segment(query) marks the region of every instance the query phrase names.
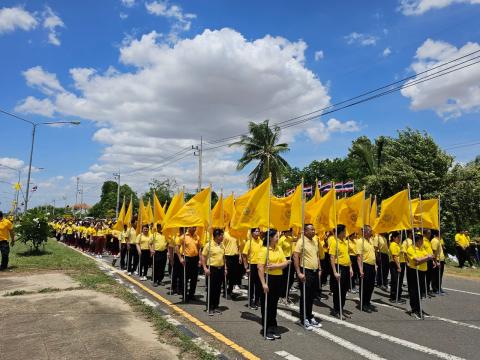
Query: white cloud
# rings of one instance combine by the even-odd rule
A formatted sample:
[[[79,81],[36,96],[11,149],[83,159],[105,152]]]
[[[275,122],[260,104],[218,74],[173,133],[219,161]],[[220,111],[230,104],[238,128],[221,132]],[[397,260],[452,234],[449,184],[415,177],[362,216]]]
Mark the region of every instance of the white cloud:
[[[331,138],[332,134],[337,132],[341,133],[350,132],[356,132],[360,130],[359,125],[355,121],[351,120],[342,122],[334,118],[331,118],[325,123],[321,121],[312,122],[307,129],[307,135],[314,143],[319,143],[327,141]]]
[[[49,43],[56,46],[60,46],[61,43],[58,37],[58,32],[57,28],[61,28],[65,27],[65,25],[61,18],[58,15],[54,13],[50,7],[46,6],[42,16],[44,16],[43,27],[49,31],[48,38]]]
[[[446,119],[460,116],[465,113],[474,112],[480,110],[480,65],[477,64],[432,80],[403,89],[401,92],[403,96],[410,98],[411,102],[410,106],[412,110],[424,110],[429,109],[433,110],[440,116]],[[417,50],[414,61],[411,65],[411,69],[416,73],[422,72],[453,59],[466,55],[474,51],[480,50],[480,44],[469,42],[462,47],[458,48],[446,42],[427,39]]]
[[[15,107],[15,111],[24,113],[29,114],[38,114],[47,117],[52,117],[54,112],[55,108],[53,104],[49,98],[40,100],[34,97],[30,96],[23,100]]]
[[[407,16],[417,15],[421,15],[430,10],[444,8],[456,3],[476,4],[480,4],[480,0],[400,0],[399,8],[397,9]]]
[[[169,34],[168,39],[172,42],[178,41],[178,37],[180,33],[190,30],[191,24],[191,20],[196,18],[196,14],[188,13],[184,13],[181,7],[177,5],[172,5],[167,1],[153,1],[151,2],[146,2],[145,6],[147,10],[150,14],[167,18],[173,20],[173,24]]]
[[[55,74],[49,73],[43,70],[44,69],[40,66],[30,68],[22,73],[27,81],[27,85],[38,89],[42,92],[47,95],[51,95],[56,92],[60,92],[64,91],[63,87],[60,84],[57,79]]]
[[[135,4],[135,0],[121,0],[122,5],[129,8],[134,6]]]
[[[245,132],[249,121],[260,121],[268,117],[272,123],[330,105],[327,87],[304,65],[306,45],[303,41],[292,42],[280,37],[267,36],[253,41],[246,40],[241,34],[229,28],[216,31],[206,30],[201,34],[169,45],[158,41],[160,35],[153,31],[123,45],[120,50],[119,61],[133,67],[129,72],[109,71],[102,73],[90,68],[75,68],[70,70],[72,84],[64,88],[58,81],[55,74],[48,73],[39,66],[26,71],[25,77],[29,85],[40,89],[53,104],[55,115],[80,117],[96,122],[101,128],[94,134],[94,140],[106,146],[103,154],[85,175],[85,179],[103,181],[120,168],[125,174],[124,180],[142,189],[152,177],[175,176],[181,185],[196,187],[197,160],[190,151],[182,162],[162,165],[161,161],[182,149],[198,143],[201,135],[208,140]],[[234,171],[239,149],[224,148],[205,152],[205,184],[225,183],[225,189],[237,189],[245,184],[245,176]],[[293,137],[308,126],[289,129],[283,134]],[[330,132],[340,131],[334,122],[328,122]],[[143,167],[147,170],[127,175],[128,171]],[[75,92],[64,89],[74,88]]]
[[[349,44],[354,44],[362,46],[375,46],[378,40],[378,37],[369,34],[365,34],[354,32],[353,32],[348,35],[344,36],[344,38],[347,42]]]
[[[124,20],[128,18],[128,14],[121,12],[119,15],[120,19],[123,20]]]
[[[12,32],[17,29],[21,29],[27,31],[34,29],[38,24],[37,20],[35,18],[34,14],[27,11],[22,7],[18,6],[19,7],[6,8],[0,8],[0,34],[5,33]]]
[[[388,57],[391,53],[392,52],[390,48],[388,47],[384,49],[382,53],[383,58],[384,57]]]
[[[318,61],[324,58],[324,52],[321,50],[314,52],[314,57],[315,61]]]

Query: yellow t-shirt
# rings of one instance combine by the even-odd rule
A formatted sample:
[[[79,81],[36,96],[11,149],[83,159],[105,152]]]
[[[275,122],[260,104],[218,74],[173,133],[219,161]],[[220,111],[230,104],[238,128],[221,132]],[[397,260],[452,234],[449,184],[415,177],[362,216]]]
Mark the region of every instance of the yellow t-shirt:
[[[206,264],[212,266],[216,267],[220,267],[224,266],[224,259],[225,251],[223,246],[218,244],[214,241],[210,241],[203,247],[202,254],[205,258]]]
[[[311,270],[319,270],[319,244],[318,240],[314,238],[310,239],[305,236],[301,236],[296,243],[295,249],[294,253],[298,253],[300,267],[304,267]],[[304,252],[302,256],[302,248]],[[303,242],[306,244],[303,247]]]
[[[339,238],[338,245],[338,258],[336,259],[336,263],[342,266],[350,266],[351,264],[348,248],[348,243],[347,239],[341,240]],[[333,239],[329,239],[329,254],[332,256],[336,256],[337,254],[336,250],[337,246],[337,241],[334,237]]]
[[[224,232],[223,241],[222,243],[225,250],[225,255],[228,256],[238,255],[239,253],[238,240],[228,232]]]
[[[371,239],[358,239],[357,244],[357,255],[362,255],[363,253],[363,262],[370,265],[375,265],[376,261],[375,252],[375,248],[373,244]],[[362,250],[362,246],[363,244],[363,248]]]
[[[374,247],[378,249],[379,252],[386,254],[388,254],[388,245],[387,241],[384,237],[380,235],[376,235],[373,239],[373,243]]]
[[[435,255],[436,260],[443,261],[445,260],[445,257],[443,249],[444,242],[442,238],[439,242],[439,240],[438,237],[434,237],[431,241],[431,246],[432,250]]]
[[[427,251],[423,245],[421,247],[412,245],[408,247],[407,252],[408,260],[408,266],[411,268],[415,269],[416,267],[414,260],[415,259],[422,258],[428,255]],[[428,266],[426,261],[423,263],[419,265],[418,266],[418,270],[421,271],[427,271]]]
[[[356,238],[354,239],[349,239],[348,242],[349,256],[356,256],[357,254],[357,241],[360,240]]]
[[[426,250],[428,253],[429,254],[433,255],[433,252],[431,244],[429,239],[428,239],[424,237],[423,240],[423,246]]]
[[[149,249],[150,237],[149,235],[144,235],[143,233],[138,235],[136,240],[136,244],[139,244],[141,250],[147,250]]]
[[[199,241],[200,241],[199,236],[195,234],[192,237],[190,234],[186,234],[182,236],[178,236],[176,239],[176,245],[179,246],[179,253],[188,257],[195,257],[199,255],[198,249]],[[185,252],[183,248],[183,247],[185,244]]]
[[[392,241],[389,248],[390,249],[390,253],[392,256],[398,256],[399,258],[399,262],[404,264],[405,260],[404,254],[401,250],[401,248],[400,244],[398,244]],[[393,257],[392,260],[393,262]]]
[[[150,235],[150,245],[153,245],[155,251],[162,251],[166,250],[168,244],[166,239],[164,235],[156,232],[154,232],[154,233]]]
[[[0,222],[0,240],[9,240],[10,238],[10,231],[14,230],[13,229],[13,223],[9,220],[5,218],[3,218]]]
[[[292,253],[292,252],[295,248],[295,245],[296,239],[294,236],[290,236],[282,235],[278,241],[278,245],[282,250],[286,258],[287,257],[291,257]]]
[[[270,248],[268,252],[268,264],[279,264],[285,262],[286,258],[281,247],[277,244],[276,248]],[[266,264],[267,251],[267,247],[262,247],[259,252],[258,259],[260,264]],[[277,269],[271,269],[267,270],[269,275],[283,275],[283,270],[279,268]]]
[[[137,238],[136,229],[132,227],[129,229],[127,229],[127,238],[129,243],[132,244],[136,244],[137,242]]]
[[[465,249],[469,246],[469,241],[466,235],[465,234],[457,233],[455,236],[455,242],[456,246],[459,246]]]
[[[325,241],[322,236],[322,238],[318,238],[319,248],[319,258],[320,260],[324,260],[325,258]]]
[[[248,256],[247,257],[247,262],[251,264],[258,264],[258,256],[259,252],[263,245],[263,241],[260,237],[257,239],[252,238],[248,240],[247,240],[244,246],[243,250],[243,254]]]

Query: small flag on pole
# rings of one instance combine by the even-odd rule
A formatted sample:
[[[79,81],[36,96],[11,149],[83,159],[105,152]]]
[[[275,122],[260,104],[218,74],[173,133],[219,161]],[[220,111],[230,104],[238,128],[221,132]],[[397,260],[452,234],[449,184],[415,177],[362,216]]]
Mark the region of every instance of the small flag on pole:
[[[32,187],[31,192],[35,192],[38,188],[36,184],[35,186]]]
[[[313,186],[311,185],[309,186],[305,186],[303,190],[305,195],[311,196],[313,193]]]
[[[335,185],[335,189],[337,193],[340,192],[344,192],[343,184],[341,181],[340,183],[336,183]]]
[[[326,183],[321,186],[320,187],[321,192],[325,192],[330,191],[332,187],[332,183],[331,182],[327,182],[329,183]]]
[[[351,181],[345,182],[343,185],[343,192],[354,192],[354,182],[352,179]]]

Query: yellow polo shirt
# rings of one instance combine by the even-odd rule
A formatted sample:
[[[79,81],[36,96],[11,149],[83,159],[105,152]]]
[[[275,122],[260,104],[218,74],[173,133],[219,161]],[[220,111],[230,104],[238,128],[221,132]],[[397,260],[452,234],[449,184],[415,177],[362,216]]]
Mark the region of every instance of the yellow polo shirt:
[[[258,239],[254,239],[253,237],[246,241],[246,242],[243,249],[243,254],[247,256],[247,262],[251,264],[258,264],[258,256],[259,252],[263,245],[263,240],[259,237]]]
[[[469,245],[469,241],[466,235],[459,233],[458,232],[455,236],[455,245],[458,246],[463,247],[461,248],[466,249]]]
[[[428,253],[424,246],[419,247],[418,245],[413,247],[413,245],[408,247],[407,252],[408,260],[408,266],[411,268],[415,269],[416,267],[414,260],[415,259],[422,258],[428,255]],[[425,262],[417,266],[419,271],[423,271],[423,272],[427,271],[428,267],[427,262]]]
[[[137,242],[137,238],[136,229],[132,227],[128,229],[127,230],[127,238],[129,243],[132,244],[136,244]]]
[[[296,239],[294,236],[290,236],[282,235],[279,240],[278,244],[281,248],[286,258],[287,257],[291,257],[292,253],[295,248],[295,245]]]
[[[10,238],[10,231],[14,230],[13,229],[13,223],[9,220],[5,218],[3,218],[0,222],[0,240],[7,240],[7,242]]]
[[[223,241],[222,243],[225,250],[225,255],[227,256],[231,256],[238,255],[239,251],[238,240],[227,231],[225,231],[223,237]]]
[[[149,249],[150,237],[149,235],[145,235],[142,233],[138,235],[136,240],[136,244],[139,244],[141,250],[147,250]]]
[[[286,258],[281,247],[277,244],[274,248],[270,248],[268,252],[268,264],[279,264],[285,262]],[[258,259],[259,257],[259,264],[265,264],[267,263],[266,259],[267,255],[267,247],[262,247],[259,252]],[[279,268],[277,269],[271,269],[267,270],[269,275],[283,275],[283,270]]]
[[[350,266],[351,262],[348,249],[348,243],[347,239],[341,240],[339,238],[338,243],[338,258],[336,259],[336,263],[342,266]],[[336,250],[337,246],[337,241],[334,237],[333,239],[329,239],[329,252],[331,256],[336,256],[337,254]]]
[[[392,256],[398,256],[399,258],[399,262],[404,264],[405,260],[404,254],[401,250],[401,248],[400,244],[398,244],[392,241],[389,248],[390,249],[390,253]],[[393,262],[393,257],[392,260]]]
[[[349,239],[348,242],[349,256],[356,256],[357,254],[357,241],[360,240],[356,238],[354,239]]]
[[[295,249],[294,253],[298,253],[300,267],[304,267],[311,270],[319,270],[319,244],[318,240],[314,238],[310,239],[305,236],[304,235],[303,240],[301,236],[296,243]],[[302,256],[302,248],[304,252]],[[303,246],[303,242],[306,244]]]
[[[362,255],[363,253],[363,263],[369,264],[370,265],[375,265],[376,261],[375,252],[375,248],[373,244],[371,239],[358,239],[357,244],[357,255]],[[362,248],[363,245],[363,250]]]
[[[429,239],[428,239],[424,237],[423,240],[423,247],[426,249],[427,253],[433,255],[433,252],[431,244]]]
[[[431,246],[432,250],[435,255],[436,260],[443,261],[445,260],[445,257],[443,249],[444,243],[443,239],[439,239],[441,240],[439,241],[438,237],[434,237],[431,241]]]
[[[222,244],[218,244],[214,241],[210,241],[203,247],[202,254],[206,259],[206,264],[215,267],[220,267],[224,266],[224,258],[225,252],[224,248]]]
[[[190,234],[186,234],[182,236],[178,236],[176,239],[176,245],[179,246],[179,253],[188,257],[195,257],[199,255],[198,249],[199,241],[200,241],[199,236],[195,233],[192,237]],[[185,246],[185,251],[183,248],[184,244]]]
[[[154,250],[157,251],[162,251],[166,250],[168,244],[166,239],[164,235],[157,232],[154,232],[154,233],[150,235],[150,245],[153,245]]]

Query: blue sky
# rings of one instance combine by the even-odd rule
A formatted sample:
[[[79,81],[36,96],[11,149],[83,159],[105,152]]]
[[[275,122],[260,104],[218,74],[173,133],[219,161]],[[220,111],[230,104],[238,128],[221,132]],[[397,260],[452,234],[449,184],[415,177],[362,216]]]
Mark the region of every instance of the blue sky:
[[[473,0],[452,1],[412,0],[406,1],[330,2],[308,1],[163,1],[145,0],[61,1],[22,1],[0,1],[0,93],[0,108],[34,121],[81,120],[81,126],[40,127],[36,138],[34,166],[44,168],[33,173],[33,182],[39,188],[32,196],[32,204],[75,202],[75,178],[79,175],[86,202],[92,204],[97,200],[100,184],[118,170],[125,174],[124,179],[139,191],[144,190],[150,178],[175,177],[179,186],[196,187],[197,160],[190,151],[168,162],[168,156],[198,142],[200,137],[211,140],[244,132],[249,121],[281,121],[340,101],[480,48],[480,29],[476,24],[480,14],[480,6]],[[479,141],[480,64],[437,80],[326,116],[283,133],[292,150],[286,157],[293,166],[303,166],[316,159],[346,155],[350,142],[358,136],[394,135],[397,130],[408,126],[428,131],[443,148]],[[238,192],[244,190],[247,172],[236,173],[234,169],[239,153],[232,148],[224,147],[205,153],[205,183],[212,182],[214,187]],[[25,183],[24,168],[28,161],[31,126],[1,114],[2,137],[0,149],[0,164],[21,168]],[[14,192],[7,183],[14,181],[14,172],[2,169],[0,177],[0,209],[8,210]],[[448,150],[461,162],[469,161],[480,153],[480,144]]]

